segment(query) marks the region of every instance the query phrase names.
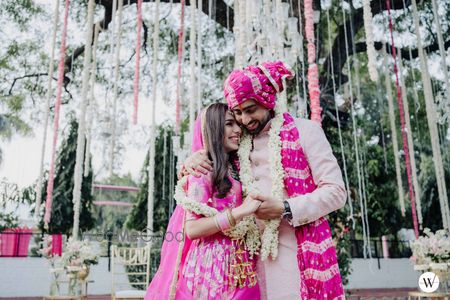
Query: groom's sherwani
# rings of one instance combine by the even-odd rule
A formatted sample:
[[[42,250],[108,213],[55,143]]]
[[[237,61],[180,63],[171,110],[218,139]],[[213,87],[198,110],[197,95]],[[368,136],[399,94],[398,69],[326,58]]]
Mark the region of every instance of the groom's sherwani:
[[[273,262],[270,257],[265,261],[259,260],[257,268],[262,295],[262,299],[272,300],[277,299],[300,299],[300,275],[297,260],[297,242],[293,227],[314,221],[340,208],[345,204],[346,196],[345,187],[340,168],[333,154],[330,146],[320,126],[315,122],[305,119],[296,119],[296,124],[300,137],[300,142],[308,161],[317,189],[312,193],[288,199],[293,214],[292,225],[283,219],[279,228],[279,247],[278,258]],[[269,122],[260,134],[253,139],[254,147],[250,157],[253,175],[258,188],[263,195],[270,195],[272,182],[270,173],[269,152],[268,141],[271,122]],[[257,222],[262,230],[264,222]],[[285,199],[289,198],[285,192]]]

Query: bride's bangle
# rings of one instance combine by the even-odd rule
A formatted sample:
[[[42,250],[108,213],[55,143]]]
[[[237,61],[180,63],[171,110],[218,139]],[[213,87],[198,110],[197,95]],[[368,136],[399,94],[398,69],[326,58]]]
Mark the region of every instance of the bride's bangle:
[[[216,226],[219,231],[223,231],[222,230],[219,224],[218,219],[218,214],[214,216],[213,219]]]
[[[233,216],[230,209],[227,209],[226,212],[229,222],[232,228],[233,227],[236,225],[236,221]]]
[[[223,231],[227,230],[231,228],[231,224],[228,217],[227,212],[222,212],[218,214],[217,213],[216,217],[215,217],[219,226],[221,231]]]

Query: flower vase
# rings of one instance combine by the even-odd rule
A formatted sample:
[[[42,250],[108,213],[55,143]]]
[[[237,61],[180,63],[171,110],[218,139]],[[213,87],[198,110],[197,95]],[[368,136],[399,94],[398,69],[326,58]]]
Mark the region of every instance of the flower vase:
[[[448,292],[448,288],[447,284],[450,279],[450,271],[448,263],[430,263],[430,266],[431,272],[435,273],[438,277],[440,283],[438,291],[443,293],[447,293]]]
[[[50,284],[50,289],[49,293],[51,297],[52,296],[60,295],[60,289],[58,279],[59,281],[59,274],[53,272],[52,277]]]
[[[71,296],[77,296],[81,295],[81,285],[78,279],[78,274],[81,269],[82,268],[76,267],[71,267],[73,268],[68,268],[67,272],[68,282],[68,295]]]

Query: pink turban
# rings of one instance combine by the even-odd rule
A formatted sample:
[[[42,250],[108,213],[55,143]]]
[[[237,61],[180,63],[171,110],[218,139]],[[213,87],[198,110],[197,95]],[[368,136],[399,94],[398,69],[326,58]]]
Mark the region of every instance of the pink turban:
[[[275,106],[276,98],[276,94],[284,90],[283,79],[287,78],[289,79],[293,78],[294,73],[287,65],[280,61],[274,62],[266,62],[256,66],[252,65],[247,67],[242,70],[234,70],[225,81],[224,86],[224,93],[230,109],[250,99],[253,99],[268,109],[273,109]]]

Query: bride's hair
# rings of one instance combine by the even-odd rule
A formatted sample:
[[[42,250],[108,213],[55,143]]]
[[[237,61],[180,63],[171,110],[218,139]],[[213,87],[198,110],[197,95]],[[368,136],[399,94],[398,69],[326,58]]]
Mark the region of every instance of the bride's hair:
[[[236,158],[236,152],[231,153],[227,153],[224,148],[225,117],[228,110],[229,110],[227,105],[223,103],[216,103],[211,105],[207,108],[205,113],[203,137],[205,146],[208,152],[208,156],[212,160],[213,164],[212,181],[214,189],[213,190],[217,192],[217,197],[221,198],[225,197],[232,187],[232,184],[228,177],[229,173],[229,163],[233,164]]]

